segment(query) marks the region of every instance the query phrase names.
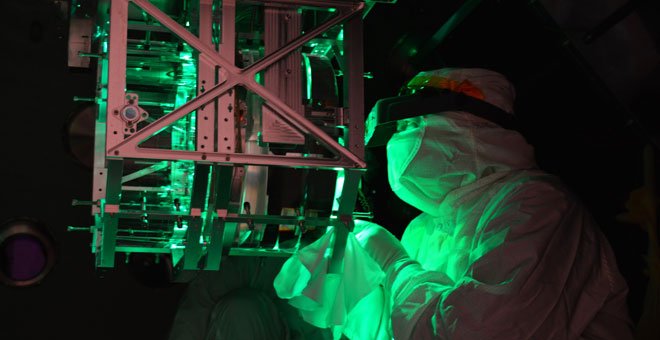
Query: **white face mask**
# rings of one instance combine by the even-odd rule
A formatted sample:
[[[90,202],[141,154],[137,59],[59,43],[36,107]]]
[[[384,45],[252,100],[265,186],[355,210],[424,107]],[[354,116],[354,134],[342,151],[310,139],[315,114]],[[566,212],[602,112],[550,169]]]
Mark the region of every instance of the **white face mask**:
[[[421,122],[402,121],[398,123],[397,133],[393,134],[387,145],[388,180],[392,189],[394,192],[401,191],[403,185],[400,181],[403,177],[420,148],[425,129],[425,125]]]
[[[436,136],[424,138],[429,129],[426,119],[421,117],[417,120],[407,122],[403,128],[392,136],[387,145],[388,181],[393,191],[401,200],[422,211],[434,216],[439,216],[440,204],[449,192],[459,187],[468,178],[474,177],[456,169],[455,157],[465,151],[456,149],[452,143],[441,143],[437,137],[446,137],[450,141],[460,137],[455,133],[446,130],[446,136]]]

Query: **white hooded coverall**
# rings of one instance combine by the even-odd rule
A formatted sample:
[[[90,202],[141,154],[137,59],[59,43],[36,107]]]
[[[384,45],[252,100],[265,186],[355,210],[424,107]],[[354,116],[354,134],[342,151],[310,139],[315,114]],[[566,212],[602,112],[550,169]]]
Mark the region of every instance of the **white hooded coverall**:
[[[409,223],[400,241],[411,258],[382,270],[387,273],[385,289],[390,291],[392,332],[397,339],[632,339],[626,301],[627,285],[617,269],[616,260],[608,242],[584,206],[557,178],[536,169],[532,148],[518,132],[504,129],[486,120],[465,112],[441,112],[407,121],[407,125],[393,135],[387,146],[389,183],[398,197],[424,212]],[[513,87],[502,75],[484,69],[443,69],[430,72],[435,76],[446,77],[459,82],[467,80],[482,91],[486,101],[512,113]]]

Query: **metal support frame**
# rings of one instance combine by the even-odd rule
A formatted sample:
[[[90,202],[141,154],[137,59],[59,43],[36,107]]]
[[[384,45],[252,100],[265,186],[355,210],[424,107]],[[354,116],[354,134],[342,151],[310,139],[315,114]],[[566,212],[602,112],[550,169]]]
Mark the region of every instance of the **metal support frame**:
[[[345,148],[310,121],[300,115],[276,95],[259,84],[254,80],[257,74],[293,52],[304,44],[337,24],[353,18],[360,19],[360,14],[364,6],[363,2],[354,4],[348,9],[346,5],[338,9],[338,15],[305,34],[298,37],[245,69],[239,69],[208,45],[172,19],[147,0],[133,0],[133,2],[199,52],[201,60],[220,67],[222,79],[216,85],[170,113],[153,122],[129,137],[123,138],[120,118],[108,113],[107,140],[106,151],[109,158],[115,157],[150,158],[172,160],[189,160],[260,165],[277,165],[323,167],[351,167],[366,168],[366,163],[362,158]],[[339,156],[336,160],[310,159],[303,157],[280,157],[268,155],[244,155],[227,152],[187,151],[140,148],[139,144],[184,116],[225,94],[237,85],[241,85],[261,96],[269,108],[284,121],[298,129],[315,137],[330,150]],[[128,0],[115,0],[111,7],[111,19],[112,23],[110,40],[111,48],[109,59],[111,79],[109,85],[112,90],[108,100],[108,112],[119,110],[124,102],[118,96],[123,94],[123,86],[125,86],[126,43],[127,15]],[[355,56],[349,59],[361,59],[361,56]],[[309,1],[313,4],[320,5],[315,1]],[[306,2],[301,0],[298,4]]]
[[[197,36],[168,16],[148,0],[99,0],[109,9],[107,58],[100,58],[99,82],[108,86],[97,93],[99,109],[96,125],[93,203],[92,212],[96,220],[93,251],[97,256],[97,267],[113,267],[116,252],[167,253],[177,248],[176,280],[185,281],[187,276],[198,270],[218,270],[224,255],[246,255],[248,250],[232,248],[239,223],[282,224],[286,225],[333,226],[336,233],[330,268],[331,272],[341,272],[347,235],[353,228],[352,214],[355,207],[360,177],[366,165],[362,140],[364,131],[362,21],[365,3],[359,1],[321,0],[256,0],[248,2],[267,5],[277,13],[291,13],[291,6],[309,6],[335,9],[336,15],[314,28],[300,35],[301,22],[290,22],[288,36],[267,48],[266,56],[243,69],[234,66],[235,40],[236,0],[222,0],[222,38],[216,50],[213,40],[213,0],[199,0],[199,27]],[[126,81],[129,5],[131,1],[163,26],[158,30],[171,32],[199,53],[196,97],[131,134],[125,133],[125,123],[119,113],[127,104]],[[338,207],[331,217],[322,218],[305,216],[268,216],[259,211],[244,214],[232,210],[230,203],[234,166],[283,166],[334,170],[344,177],[343,184],[337,188]],[[272,70],[282,66],[293,69],[300,62],[296,54],[305,44],[339,24],[344,24],[344,101],[348,107],[343,140],[337,141],[304,115],[303,106],[297,103],[301,94],[287,94],[284,87],[297,87],[296,80],[283,87],[257,83],[256,76],[262,72],[277,76]],[[130,210],[120,205],[122,191],[159,192],[157,187],[141,186],[129,187],[122,184],[164,169],[181,160],[195,161],[189,211],[165,211],[156,209],[147,213],[156,220],[178,222],[178,234],[186,239],[184,244],[141,246],[117,243],[119,227],[119,219],[138,220],[147,214],[146,203],[141,210]],[[243,86],[256,98],[260,109],[267,111],[298,131],[309,135],[335,155],[331,158],[271,155],[266,152],[250,152],[257,147],[255,138],[242,153],[235,153],[235,86]],[[196,151],[147,148],[139,145],[189,114],[196,114]],[[123,175],[124,158],[160,160],[140,170]],[[259,249],[260,254],[276,255],[289,254],[285,251]],[[265,186],[248,196],[253,199],[265,190]],[[266,171],[255,178],[265,180]],[[187,223],[187,230],[180,226],[182,221]]]

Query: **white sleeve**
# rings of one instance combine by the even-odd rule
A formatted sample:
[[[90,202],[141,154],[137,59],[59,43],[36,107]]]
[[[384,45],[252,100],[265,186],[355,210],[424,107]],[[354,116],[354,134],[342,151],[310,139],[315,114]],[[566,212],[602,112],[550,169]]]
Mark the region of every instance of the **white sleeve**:
[[[541,183],[526,187],[494,209],[480,235],[475,235],[475,249],[502,235],[506,235],[502,244],[479,257],[470,267],[463,280],[452,285],[436,272],[425,271],[416,263],[410,264],[392,274],[392,327],[396,339],[486,339],[580,338],[612,295],[612,282],[607,276],[609,270],[602,270],[601,250],[600,240],[591,220],[582,208],[566,199],[566,194],[551,185]],[[627,339],[623,311],[619,309],[614,313],[622,316],[611,320],[618,320],[621,327],[612,325],[620,334],[612,334],[612,339]]]

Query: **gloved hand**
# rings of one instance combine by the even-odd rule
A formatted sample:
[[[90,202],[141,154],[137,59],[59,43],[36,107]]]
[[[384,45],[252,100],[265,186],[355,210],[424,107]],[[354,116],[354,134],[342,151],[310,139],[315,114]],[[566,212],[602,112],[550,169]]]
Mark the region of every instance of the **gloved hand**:
[[[379,264],[382,270],[386,273],[398,262],[411,260],[400,241],[386,229],[379,225],[368,221],[356,220],[354,230],[355,237],[371,258]]]

